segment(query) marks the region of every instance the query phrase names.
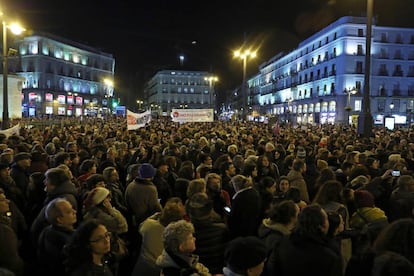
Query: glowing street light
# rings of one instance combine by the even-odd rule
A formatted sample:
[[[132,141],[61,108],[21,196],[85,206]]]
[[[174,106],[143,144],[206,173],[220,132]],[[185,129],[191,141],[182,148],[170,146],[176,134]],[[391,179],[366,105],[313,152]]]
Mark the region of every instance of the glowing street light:
[[[8,107],[8,56],[7,35],[7,29],[9,29],[12,33],[17,35],[21,34],[25,30],[22,26],[17,23],[13,23],[8,25],[4,18],[4,14],[0,13],[3,19],[2,21],[3,33],[3,58],[2,62],[3,68],[3,104],[2,125],[2,129],[4,130],[10,127],[10,122]]]
[[[243,62],[243,73],[242,92],[242,97],[243,103],[242,101],[242,106],[244,113],[247,109],[247,102],[246,83],[246,74],[247,60],[250,59],[255,58],[257,55],[256,51],[252,51],[248,49],[244,50],[240,50],[234,51],[234,57],[237,58],[241,59]],[[245,116],[244,115],[243,113],[243,119]]]
[[[114,99],[114,81],[111,79],[106,78],[102,80],[105,86],[104,89],[105,93],[105,97],[108,97],[110,102],[110,107],[112,107],[112,109],[116,108],[118,104]]]
[[[389,106],[390,108],[390,112],[392,117],[393,111],[393,110],[395,106],[393,102],[391,102]]]
[[[141,110],[142,106],[144,102],[142,100],[138,100],[136,101],[138,105],[138,110]]]
[[[184,59],[185,59],[184,55],[180,55],[179,58],[181,68],[182,67],[184,63]]]
[[[351,95],[353,95],[357,93],[357,90],[354,88],[351,89],[343,91],[347,94],[347,107],[346,105],[345,109],[347,112],[347,116],[348,114],[347,118],[348,118],[347,120],[349,121],[350,112],[352,111],[352,108],[350,103]]]

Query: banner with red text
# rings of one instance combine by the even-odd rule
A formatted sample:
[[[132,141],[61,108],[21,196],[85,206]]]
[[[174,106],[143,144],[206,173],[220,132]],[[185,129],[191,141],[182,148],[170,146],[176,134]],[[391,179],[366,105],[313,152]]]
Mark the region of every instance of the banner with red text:
[[[173,122],[185,123],[188,122],[213,122],[214,120],[214,110],[212,109],[172,109],[171,115]]]

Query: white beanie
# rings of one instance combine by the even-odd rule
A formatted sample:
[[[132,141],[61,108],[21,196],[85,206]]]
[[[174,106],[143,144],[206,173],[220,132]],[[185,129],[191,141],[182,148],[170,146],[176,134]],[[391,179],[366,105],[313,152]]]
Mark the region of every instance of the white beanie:
[[[96,187],[89,192],[88,195],[85,200],[85,206],[89,207],[98,205],[103,202],[105,198],[107,198],[110,193],[111,192],[107,189],[103,187]]]

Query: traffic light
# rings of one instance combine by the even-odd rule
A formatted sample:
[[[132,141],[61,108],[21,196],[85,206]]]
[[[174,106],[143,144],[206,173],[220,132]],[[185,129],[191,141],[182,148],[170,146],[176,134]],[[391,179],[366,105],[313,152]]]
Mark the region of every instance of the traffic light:
[[[116,99],[113,99],[112,102],[112,107],[115,108],[118,106],[118,103]]]

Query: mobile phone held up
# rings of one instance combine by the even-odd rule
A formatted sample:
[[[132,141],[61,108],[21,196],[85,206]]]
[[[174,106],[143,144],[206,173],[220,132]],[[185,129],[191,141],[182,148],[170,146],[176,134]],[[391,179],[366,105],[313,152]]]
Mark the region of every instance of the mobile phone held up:
[[[391,173],[391,174],[393,177],[397,177],[401,175],[401,172],[398,170],[393,170]]]

